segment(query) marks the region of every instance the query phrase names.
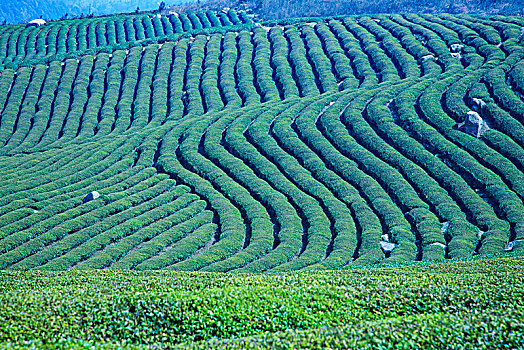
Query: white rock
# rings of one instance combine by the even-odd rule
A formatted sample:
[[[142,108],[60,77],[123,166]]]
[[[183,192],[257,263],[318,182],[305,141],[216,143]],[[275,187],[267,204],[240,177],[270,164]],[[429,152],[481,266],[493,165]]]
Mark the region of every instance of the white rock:
[[[481,240],[483,236],[483,234],[486,232],[479,230],[477,234],[478,239]]]
[[[513,241],[509,242],[506,246],[504,250],[507,251],[512,251],[516,243],[516,241]]]
[[[440,242],[436,242],[429,244],[431,245],[438,246],[444,249],[446,248],[446,245]]]
[[[46,21],[42,19],[35,19],[33,20],[32,20],[26,24],[26,27],[30,27],[31,26],[35,27],[39,27],[46,24]]]
[[[452,44],[450,47],[450,51],[453,52],[459,52],[463,49],[464,45],[460,44]]]
[[[474,111],[469,111],[466,116],[464,122],[457,125],[459,129],[472,136],[479,138],[488,130],[490,129],[486,123],[478,113]]]
[[[396,245],[397,244],[388,242],[380,241],[380,245],[383,251],[387,252],[391,252],[396,246]]]
[[[506,245],[505,250],[506,251],[512,251],[514,247],[517,243],[523,242],[524,240],[515,240],[511,241]]]
[[[483,108],[487,105],[486,104],[482,99],[476,98],[472,98],[472,102],[477,106],[481,108]]]
[[[450,225],[449,221],[447,221],[443,223],[441,227],[441,231],[443,235],[447,233],[448,231],[449,225]]]

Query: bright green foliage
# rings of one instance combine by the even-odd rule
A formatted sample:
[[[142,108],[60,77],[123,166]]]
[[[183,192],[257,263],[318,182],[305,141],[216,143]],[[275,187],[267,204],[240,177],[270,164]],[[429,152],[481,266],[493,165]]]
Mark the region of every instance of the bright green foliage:
[[[53,346],[63,345],[83,347],[93,345],[111,348],[116,345],[166,347],[181,343],[184,348],[273,348],[277,346],[289,348],[346,348],[353,345],[362,348],[390,347],[408,348],[414,344],[431,348],[451,347],[521,348],[524,344],[522,336],[524,331],[522,308],[524,269],[522,256],[503,259],[463,261],[443,264],[339,271],[305,272],[266,275],[171,272],[76,271],[70,272],[1,272],[2,283],[0,291],[0,341],[2,345],[29,344]],[[189,343],[203,340],[210,342]]]

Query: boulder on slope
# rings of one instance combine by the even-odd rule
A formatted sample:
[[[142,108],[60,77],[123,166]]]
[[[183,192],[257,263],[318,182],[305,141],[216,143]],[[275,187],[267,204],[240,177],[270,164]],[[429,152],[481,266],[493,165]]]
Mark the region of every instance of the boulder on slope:
[[[490,129],[489,127],[483,119],[478,113],[474,111],[469,111],[466,116],[464,122],[457,124],[458,129],[474,137],[479,138],[483,135],[483,133]]]

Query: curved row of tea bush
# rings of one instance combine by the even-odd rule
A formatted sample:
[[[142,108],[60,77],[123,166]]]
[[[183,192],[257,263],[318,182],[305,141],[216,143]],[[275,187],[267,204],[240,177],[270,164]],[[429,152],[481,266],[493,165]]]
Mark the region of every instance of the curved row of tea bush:
[[[173,38],[182,33],[216,27],[228,27],[253,23],[244,12],[236,13],[233,9],[225,12],[204,11],[172,14],[134,14],[69,20],[53,21],[39,27],[19,25],[4,25],[3,30],[0,34],[0,64],[5,67],[14,68],[21,64],[26,65],[34,60],[71,58],[83,54],[92,54],[101,50],[111,50],[128,48],[138,42],[153,42],[160,39]]]
[[[235,33],[203,35],[162,44],[85,55],[80,59],[66,59],[61,65],[52,60],[49,64],[3,71],[1,78],[7,93],[0,101],[3,105],[1,114],[0,139],[5,145],[3,152],[13,152],[38,146],[59,145],[73,139],[124,131],[130,128],[140,128],[150,123],[157,124],[189,114],[196,115],[238,105],[240,99],[243,105],[317,94],[321,92],[357,87],[355,79],[361,88],[368,87],[382,81],[394,81],[404,78],[439,74],[439,64],[446,71],[462,67],[450,54],[450,45],[462,45],[464,66],[470,69],[487,59],[489,67],[513,51],[515,36],[510,31],[501,49],[484,41],[473,41],[471,46],[461,41],[460,36],[473,35],[469,32],[457,34],[441,24],[434,28],[436,20],[452,27],[446,20],[430,17],[426,19],[407,15],[403,17],[398,16],[369,18],[335,20],[307,25],[267,28],[254,27],[252,33],[242,31]],[[418,37],[401,32],[393,20],[421,33]],[[518,125],[509,127],[500,121],[499,126],[508,130],[519,143]],[[440,28],[455,34],[455,38],[447,39]],[[475,53],[481,45],[485,50]]]
[[[237,33],[198,35],[189,39],[183,38],[175,43],[169,42],[83,56],[79,59],[68,59],[60,64],[54,60],[47,65],[20,68],[15,72],[6,69],[2,73],[2,81],[7,90],[1,113],[0,139],[4,144],[3,153],[15,153],[37,147],[59,146],[74,139],[83,139],[115,132],[121,133],[129,129],[139,129],[149,124],[159,125],[168,120],[178,119],[185,115],[195,115],[218,111],[226,107],[246,106],[262,102],[276,101],[298,95],[305,96],[347,88],[355,88],[357,77],[364,87],[371,85],[369,62],[357,60],[353,71],[341,67],[357,57],[353,55],[344,40],[340,47],[334,35],[351,35],[343,29],[332,33],[326,25],[319,23],[317,32],[311,26],[291,27],[283,31],[277,27],[267,32],[257,26],[252,33],[243,30]],[[330,39],[330,46],[323,50],[322,38]],[[354,82],[348,85],[348,79]]]
[[[194,12],[185,19],[194,24],[198,18],[203,29],[192,29],[174,41],[163,41],[69,59],[1,71],[0,90],[0,169],[0,269],[43,269],[47,270],[109,268],[261,272],[335,268],[348,265],[415,260],[437,260],[524,249],[524,214],[523,85],[519,75],[524,57],[518,22],[510,18],[478,19],[465,16],[387,15],[300,20],[221,28],[220,32],[205,31],[213,22]],[[161,29],[156,19],[151,26],[137,21],[137,40],[145,40]],[[91,191],[98,191],[103,197],[85,204],[81,201]]]
[[[214,214],[206,209],[207,204],[194,194],[188,194],[189,188],[184,186],[175,186],[175,181],[164,174],[159,174],[155,168],[158,149],[158,138],[162,133],[156,133],[110,140],[106,139],[102,144],[83,145],[68,148],[67,153],[59,149],[42,152],[41,157],[46,157],[50,166],[46,167],[45,160],[37,161],[23,176],[18,189],[8,186],[3,187],[5,208],[0,220],[2,255],[1,262],[10,268],[23,269],[39,267],[45,269],[68,269],[74,266],[95,267],[107,266],[136,250],[145,242],[159,237],[165,232],[180,232],[180,237],[159,240],[160,250],[165,249],[202,225],[211,224]],[[92,190],[98,191],[102,197],[86,203],[81,200]],[[134,265],[156,255],[158,250],[136,261]]]

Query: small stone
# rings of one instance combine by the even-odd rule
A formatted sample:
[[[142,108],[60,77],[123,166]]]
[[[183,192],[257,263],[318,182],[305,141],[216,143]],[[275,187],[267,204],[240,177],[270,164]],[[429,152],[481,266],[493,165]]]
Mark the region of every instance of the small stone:
[[[483,108],[487,105],[486,104],[482,99],[476,98],[472,98],[472,102],[477,106],[482,109]]]
[[[391,252],[396,246],[396,244],[395,243],[380,241],[380,245],[383,251],[386,252]]]
[[[507,251],[512,251],[514,247],[517,242],[516,241],[512,241],[510,242],[506,245],[506,246],[504,250]]]
[[[42,19],[34,19],[26,24],[26,28],[29,27],[39,27],[46,24],[46,21]]]
[[[483,236],[483,234],[486,232],[479,230],[477,234],[478,239],[481,240]]]
[[[516,239],[518,240],[514,240],[508,243],[505,248],[505,251],[512,251],[516,244],[521,244],[519,243],[524,242],[524,239]]]
[[[440,242],[436,242],[432,243],[429,245],[438,246],[444,249],[446,248],[446,245]]]
[[[459,52],[463,49],[464,45],[460,44],[452,44],[450,47],[450,51],[454,53],[458,53]]]
[[[442,222],[441,231],[443,235],[447,234],[449,227],[450,224],[449,221],[447,221],[443,223]]]

